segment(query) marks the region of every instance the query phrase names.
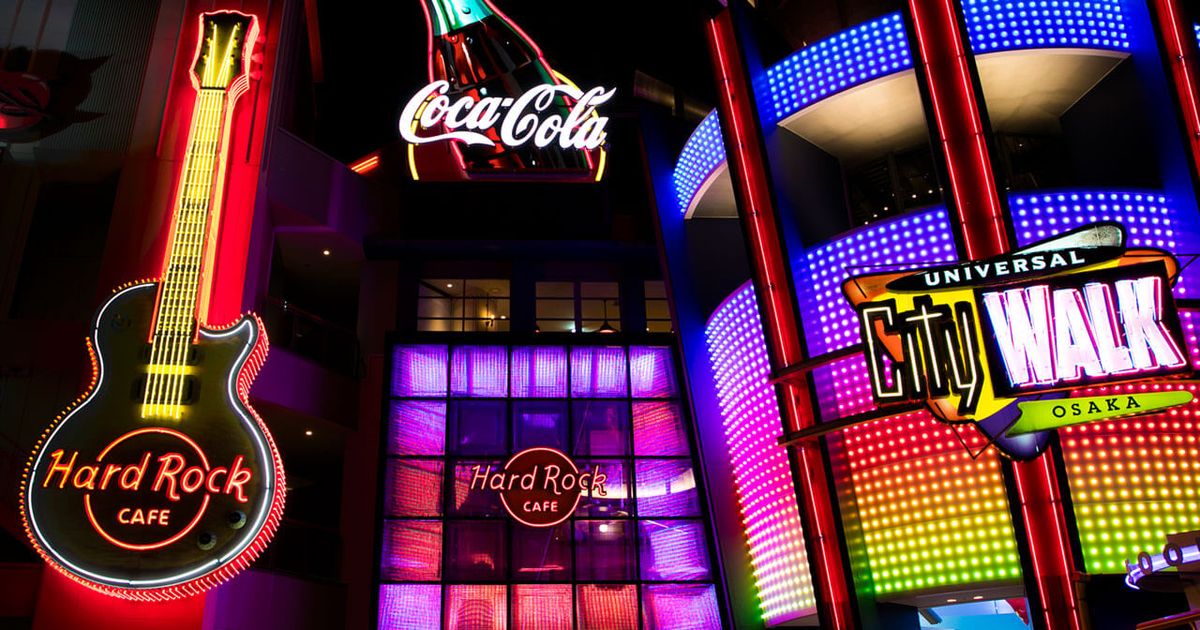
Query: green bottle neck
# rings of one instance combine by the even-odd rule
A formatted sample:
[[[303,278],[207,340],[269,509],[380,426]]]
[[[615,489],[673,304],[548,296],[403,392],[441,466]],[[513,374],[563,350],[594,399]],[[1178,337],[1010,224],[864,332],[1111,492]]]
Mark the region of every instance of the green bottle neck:
[[[491,9],[484,0],[423,0],[430,14],[434,36],[439,36],[459,29],[494,15]]]

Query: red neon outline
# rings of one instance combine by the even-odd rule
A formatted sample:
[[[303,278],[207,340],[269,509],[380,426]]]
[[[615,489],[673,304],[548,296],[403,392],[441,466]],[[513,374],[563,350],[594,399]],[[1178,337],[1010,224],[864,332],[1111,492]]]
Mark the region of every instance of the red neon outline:
[[[504,491],[498,491],[503,505],[510,516],[519,522],[527,526],[537,528],[544,528],[556,526],[567,520],[575,511],[583,495],[582,489],[576,493],[575,499],[570,509],[566,510],[563,517],[551,523],[543,524],[535,524],[527,521],[518,516],[508,503]],[[519,457],[527,453],[537,451],[547,451],[558,455],[571,464],[573,474],[579,475],[579,470],[574,461],[562,451],[549,447],[531,447],[523,450],[513,455],[504,465],[504,470],[507,471],[510,464]]]
[[[1200,106],[1194,86],[1197,78],[1189,62],[1190,53],[1187,36],[1181,25],[1177,15],[1178,7],[1172,0],[1155,0],[1154,5],[1159,16],[1160,28],[1163,32],[1167,57],[1166,61],[1171,68],[1172,78],[1182,110],[1185,129],[1188,136],[1188,145],[1193,157],[1193,166],[1200,177]]]

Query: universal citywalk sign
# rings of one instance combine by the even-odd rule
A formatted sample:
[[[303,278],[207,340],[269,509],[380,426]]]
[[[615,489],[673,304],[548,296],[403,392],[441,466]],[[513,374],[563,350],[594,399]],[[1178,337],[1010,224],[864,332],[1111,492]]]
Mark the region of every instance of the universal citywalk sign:
[[[1097,223],[995,258],[910,271],[867,274],[846,280],[842,290],[857,310],[873,397],[879,405],[922,402],[941,420],[952,423],[973,422],[1007,457],[1029,459],[1044,450],[1052,428],[1165,410],[1192,401],[1192,393],[1181,389],[1133,390],[1099,396],[1072,396],[1079,387],[1187,375],[1191,370],[1170,289],[1179,274],[1179,264],[1169,252],[1153,249],[1126,249],[1124,229],[1116,223]]]

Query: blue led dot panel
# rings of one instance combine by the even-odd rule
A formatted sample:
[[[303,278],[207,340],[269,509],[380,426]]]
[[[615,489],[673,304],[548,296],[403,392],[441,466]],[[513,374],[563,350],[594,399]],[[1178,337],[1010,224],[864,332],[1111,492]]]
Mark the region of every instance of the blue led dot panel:
[[[1001,50],[1074,47],[1107,49],[1122,51],[1130,49],[1130,39],[1120,0],[963,0],[963,7],[973,51],[977,54]]]
[[[719,166],[725,162],[726,158],[720,126],[720,121],[717,111],[713,110],[706,116],[687,141],[677,161],[673,177],[680,213],[685,214],[708,179],[715,174]]]
[[[896,12],[862,24],[799,50],[767,70],[756,83],[761,114],[773,125],[809,105],[830,95],[879,77],[913,66],[901,14]]]

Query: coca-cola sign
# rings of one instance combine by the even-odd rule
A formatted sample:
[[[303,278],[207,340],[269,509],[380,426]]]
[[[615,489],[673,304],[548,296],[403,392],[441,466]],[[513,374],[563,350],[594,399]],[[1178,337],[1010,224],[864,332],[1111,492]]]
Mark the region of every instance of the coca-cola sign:
[[[511,516],[523,524],[533,527],[550,527],[563,522],[574,512],[584,492],[601,497],[607,496],[606,484],[609,478],[600,467],[582,472],[572,460],[559,450],[543,447],[525,449],[511,457],[501,470],[493,470],[492,466],[476,465],[471,468],[470,491],[490,490],[499,492],[502,503]]]
[[[452,100],[447,94],[451,89],[448,81],[438,80],[424,87],[403,107],[398,127],[404,140],[413,144],[423,144],[442,141],[459,141],[467,144],[494,147],[499,143],[510,148],[518,148],[530,143],[539,148],[555,145],[562,149],[591,150],[603,145],[607,136],[605,128],[609,118],[598,115],[597,107],[611,101],[616,90],[597,87],[585,92],[571,85],[559,84],[545,84],[533,87],[518,97],[486,96],[478,99],[471,93]],[[560,112],[564,94],[572,105],[565,116]]]

